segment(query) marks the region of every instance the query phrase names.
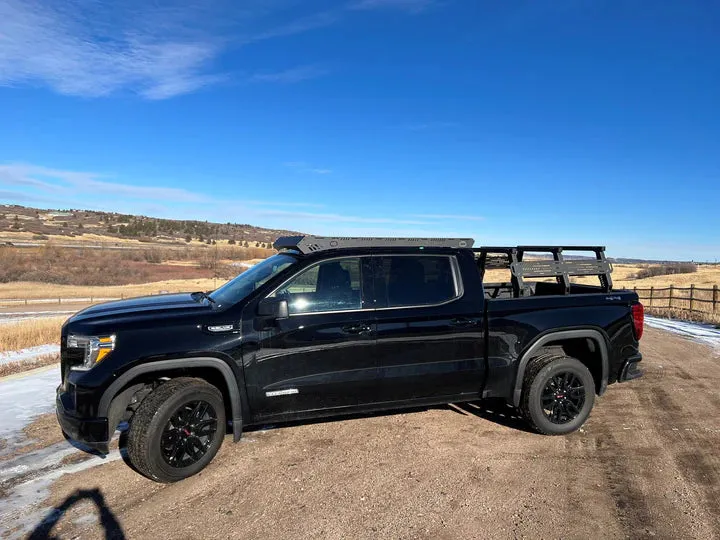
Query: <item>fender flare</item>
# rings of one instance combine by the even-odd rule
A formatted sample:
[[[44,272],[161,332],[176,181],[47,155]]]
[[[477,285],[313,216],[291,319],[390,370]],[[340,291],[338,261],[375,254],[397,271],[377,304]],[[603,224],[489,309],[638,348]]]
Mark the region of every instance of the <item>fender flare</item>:
[[[597,345],[600,352],[602,368],[600,387],[598,394],[601,395],[605,392],[608,383],[609,363],[609,358],[607,341],[605,337],[599,330],[587,328],[585,329],[567,330],[547,333],[537,338],[523,354],[520,358],[515,383],[513,395],[513,406],[518,407],[520,403],[522,392],[522,387],[525,371],[527,364],[537,351],[550,342],[568,339],[588,338],[594,341]]]
[[[216,369],[222,374],[228,388],[231,403],[233,436],[235,442],[239,441],[242,431],[242,412],[241,399],[238,381],[229,365],[222,360],[214,357],[195,357],[171,360],[162,360],[136,366],[123,373],[104,391],[98,406],[98,417],[109,417],[110,413],[117,413],[117,411],[111,411],[113,400],[121,395],[121,389],[134,379],[141,375],[167,370],[206,367]],[[123,396],[129,400],[132,396]],[[110,426],[111,430],[117,426]]]

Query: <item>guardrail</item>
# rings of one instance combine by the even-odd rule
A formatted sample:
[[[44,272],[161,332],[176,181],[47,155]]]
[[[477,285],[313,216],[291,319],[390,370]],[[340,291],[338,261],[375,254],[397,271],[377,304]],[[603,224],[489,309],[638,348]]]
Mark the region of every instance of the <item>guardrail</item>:
[[[633,287],[633,291],[637,293],[640,300],[647,301],[647,307],[666,308],[695,312],[716,313],[720,312],[720,289],[717,284],[710,288],[703,288],[692,285],[688,287],[678,287],[671,285],[667,287],[657,287],[643,288]]]

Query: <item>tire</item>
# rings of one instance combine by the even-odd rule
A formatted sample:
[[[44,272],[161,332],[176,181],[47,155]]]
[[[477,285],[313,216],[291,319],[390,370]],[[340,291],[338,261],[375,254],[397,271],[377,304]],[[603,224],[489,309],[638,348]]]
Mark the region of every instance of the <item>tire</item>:
[[[127,437],[127,456],[132,466],[143,475],[157,482],[169,483],[181,480],[197,473],[210,463],[222,444],[226,427],[226,418],[222,395],[218,389],[201,379],[183,377],[170,380],[157,388],[143,400],[131,420]]]
[[[561,435],[573,432],[580,428],[588,418],[594,403],[595,393],[595,383],[592,375],[586,366],[576,358],[551,352],[538,356],[530,361],[525,371],[520,409],[524,417],[537,432],[547,435]]]

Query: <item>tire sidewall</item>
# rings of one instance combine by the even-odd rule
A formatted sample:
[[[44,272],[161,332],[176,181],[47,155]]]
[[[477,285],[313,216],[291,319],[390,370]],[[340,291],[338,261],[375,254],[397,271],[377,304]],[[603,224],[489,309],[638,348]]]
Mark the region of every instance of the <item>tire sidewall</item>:
[[[184,389],[174,394],[159,407],[150,423],[148,428],[147,447],[145,448],[146,462],[158,477],[171,482],[183,479],[193,475],[205,468],[215,456],[221,445],[225,434],[226,419],[222,396],[219,391],[211,387],[197,387]],[[214,408],[218,422],[217,428],[210,447],[204,456],[196,462],[186,467],[176,468],[167,464],[162,455],[161,446],[161,439],[163,431],[170,418],[183,404],[199,400],[206,401]]]
[[[528,411],[534,424],[543,432],[550,434],[567,434],[575,431],[583,425],[589,416],[594,403],[595,393],[595,384],[592,375],[585,365],[573,358],[566,358],[549,363],[539,371],[531,385],[528,404]],[[562,424],[556,424],[552,422],[545,416],[542,406],[542,393],[549,379],[561,372],[571,372],[579,378],[585,387],[585,401],[581,410],[577,417],[570,422]]]

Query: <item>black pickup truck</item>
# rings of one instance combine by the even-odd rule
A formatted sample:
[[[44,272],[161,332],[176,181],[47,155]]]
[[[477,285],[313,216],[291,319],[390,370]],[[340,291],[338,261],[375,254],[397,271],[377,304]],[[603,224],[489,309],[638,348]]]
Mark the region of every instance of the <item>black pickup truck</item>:
[[[535,431],[552,436],[576,431],[587,419],[596,397],[604,393],[608,384],[638,378],[639,344],[643,329],[643,308],[634,292],[613,289],[603,246],[572,246],[473,247],[473,239],[397,238],[335,238],[303,236],[279,238],[273,246],[279,252],[214,291],[135,298],[92,306],[74,315],[63,325],[61,347],[62,382],[57,390],[57,417],[65,435],[104,453],[118,425],[125,420],[129,426],[125,434],[128,459],[137,470],[156,481],[173,482],[197,473],[213,459],[227,432],[237,441],[246,425],[500,397],[519,409]],[[485,271],[502,267],[511,279],[501,283],[484,283]],[[577,284],[572,276],[598,276],[599,286]],[[567,257],[570,249],[592,253],[591,257]]]

